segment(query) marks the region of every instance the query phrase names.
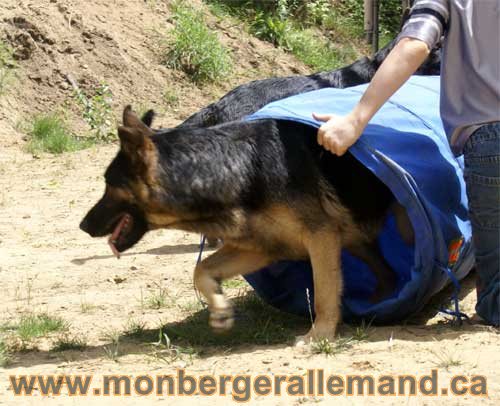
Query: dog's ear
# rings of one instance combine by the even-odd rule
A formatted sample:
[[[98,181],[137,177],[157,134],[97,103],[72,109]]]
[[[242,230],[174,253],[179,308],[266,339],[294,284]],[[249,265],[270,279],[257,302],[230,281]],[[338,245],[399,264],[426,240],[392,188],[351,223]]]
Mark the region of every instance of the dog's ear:
[[[124,127],[127,127],[136,130],[141,133],[145,136],[148,136],[154,134],[150,127],[140,120],[136,113],[131,109],[133,108],[129,105],[124,109],[123,116],[123,123]],[[151,119],[152,122],[152,116]],[[147,114],[150,112],[146,113]]]
[[[142,116],[141,120],[144,124],[150,128],[152,127],[152,124],[154,119],[156,115],[156,114],[153,109],[149,110]]]
[[[156,160],[156,154],[153,142],[144,132],[135,128],[120,126],[118,129],[118,133],[120,140],[120,150],[125,155],[135,174],[140,177],[147,177],[150,171],[154,169]]]
[[[134,128],[130,127],[120,126],[118,129],[118,134],[120,141],[122,150],[129,155],[143,147],[145,143],[145,135],[140,131]]]

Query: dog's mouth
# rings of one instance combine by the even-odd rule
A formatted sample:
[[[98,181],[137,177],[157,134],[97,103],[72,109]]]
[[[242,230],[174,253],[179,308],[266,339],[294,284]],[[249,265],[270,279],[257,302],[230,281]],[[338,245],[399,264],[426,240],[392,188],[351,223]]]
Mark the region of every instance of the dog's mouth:
[[[120,258],[120,252],[124,250],[124,246],[126,246],[128,242],[129,238],[134,226],[134,218],[130,214],[126,213],[119,217],[117,221],[113,231],[108,240],[108,243],[114,255],[118,258]]]

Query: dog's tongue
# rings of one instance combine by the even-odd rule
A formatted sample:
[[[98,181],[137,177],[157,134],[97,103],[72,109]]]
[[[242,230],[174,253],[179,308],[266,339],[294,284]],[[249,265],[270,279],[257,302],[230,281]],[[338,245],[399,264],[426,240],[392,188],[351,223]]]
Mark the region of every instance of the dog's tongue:
[[[120,253],[116,247],[116,242],[119,237],[122,230],[126,224],[130,215],[126,214],[122,216],[122,217],[115,228],[108,240],[108,243],[114,255],[119,259],[120,257]]]

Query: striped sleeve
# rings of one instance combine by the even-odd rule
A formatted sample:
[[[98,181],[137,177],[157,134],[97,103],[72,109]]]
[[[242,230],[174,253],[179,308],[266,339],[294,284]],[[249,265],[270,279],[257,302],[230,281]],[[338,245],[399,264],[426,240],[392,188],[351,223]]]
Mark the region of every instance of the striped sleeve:
[[[416,0],[411,10],[410,17],[403,26],[398,38],[401,39],[406,37],[418,39],[425,42],[431,50],[436,46],[447,29],[449,18],[449,0]]]

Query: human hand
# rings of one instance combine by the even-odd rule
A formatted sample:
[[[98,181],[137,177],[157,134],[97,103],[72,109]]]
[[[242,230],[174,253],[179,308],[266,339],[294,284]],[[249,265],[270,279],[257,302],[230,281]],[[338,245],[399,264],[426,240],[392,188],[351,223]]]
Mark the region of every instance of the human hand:
[[[313,113],[313,116],[316,120],[325,122],[318,130],[317,140],[318,144],[323,146],[327,150],[334,154],[341,156],[347,151],[349,147],[353,145],[361,135],[364,127],[351,115],[345,116],[339,116],[331,114],[319,114]]]

